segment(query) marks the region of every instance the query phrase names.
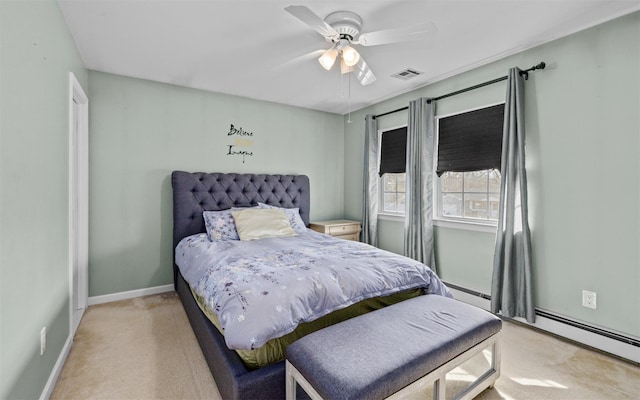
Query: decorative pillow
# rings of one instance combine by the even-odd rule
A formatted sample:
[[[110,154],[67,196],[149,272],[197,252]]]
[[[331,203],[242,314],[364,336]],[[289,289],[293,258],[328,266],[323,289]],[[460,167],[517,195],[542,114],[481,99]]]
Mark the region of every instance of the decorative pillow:
[[[289,219],[284,210],[278,209],[269,209],[253,208],[251,209],[232,211],[233,217],[240,240],[247,241],[271,237],[287,237],[296,235],[290,224]]]
[[[284,210],[288,217],[291,226],[296,233],[303,233],[306,231],[306,227],[299,213],[299,208],[285,208],[274,206],[259,202],[258,205],[259,208],[268,209],[277,209]]]
[[[231,208],[226,210],[218,211],[204,211],[203,216],[208,237],[210,241],[219,240],[240,240],[236,228],[234,219],[231,213]]]

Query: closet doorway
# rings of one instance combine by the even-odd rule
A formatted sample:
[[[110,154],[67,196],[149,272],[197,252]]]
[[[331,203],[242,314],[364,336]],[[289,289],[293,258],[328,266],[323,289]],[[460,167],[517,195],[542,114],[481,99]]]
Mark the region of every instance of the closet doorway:
[[[88,99],[84,91],[73,73],[70,73],[69,84],[69,239],[70,317],[70,336],[74,336],[83,314],[87,306],[88,294],[88,158]]]

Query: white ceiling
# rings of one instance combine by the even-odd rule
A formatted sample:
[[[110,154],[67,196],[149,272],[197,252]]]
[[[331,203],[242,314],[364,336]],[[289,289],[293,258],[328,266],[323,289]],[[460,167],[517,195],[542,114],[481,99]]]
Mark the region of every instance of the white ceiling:
[[[199,1],[176,0],[172,1],[57,0],[88,69],[100,71],[342,114],[370,105],[408,91],[639,9],[640,1],[594,0],[540,0],[396,1],[386,0],[354,1],[203,0]],[[362,33],[411,25],[429,21],[437,26],[437,34],[430,40],[357,48],[378,78],[374,83],[364,87],[351,79],[350,105],[348,99],[348,78],[343,79],[337,66],[326,72],[314,58],[283,66],[289,61],[313,51],[329,47],[324,38],[284,10],[290,4],[307,6],[322,18],[333,11],[346,10],[358,13],[363,19]],[[422,71],[423,75],[404,81],[390,76],[408,67]]]

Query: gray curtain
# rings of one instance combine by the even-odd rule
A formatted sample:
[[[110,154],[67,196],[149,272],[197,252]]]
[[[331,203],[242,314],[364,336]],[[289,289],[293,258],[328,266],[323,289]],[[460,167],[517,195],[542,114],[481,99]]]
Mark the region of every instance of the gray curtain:
[[[436,273],[433,237],[433,166],[435,119],[435,103],[428,103],[428,98],[420,98],[410,102],[409,107],[407,138],[406,183],[405,216],[405,240],[404,249],[405,255],[426,264]]]
[[[532,294],[531,271],[531,245],[528,221],[527,190],[527,183],[525,167],[524,83],[519,68],[511,68],[508,75],[502,148],[500,204],[493,272],[491,302],[491,311],[495,313],[501,312],[504,317],[521,317],[532,323],[536,320]]]
[[[363,175],[362,229],[361,238],[362,242],[377,246],[377,225],[378,203],[378,153],[379,149],[378,140],[378,132],[377,121],[373,115],[366,115],[365,122],[364,170]]]

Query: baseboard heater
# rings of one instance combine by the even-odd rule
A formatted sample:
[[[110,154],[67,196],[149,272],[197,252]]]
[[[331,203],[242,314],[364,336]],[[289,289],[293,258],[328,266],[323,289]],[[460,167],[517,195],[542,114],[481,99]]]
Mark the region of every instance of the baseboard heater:
[[[574,327],[618,341],[640,348],[640,340],[614,332],[573,320],[536,308],[535,311],[536,315],[569,325]]]
[[[574,320],[537,308],[535,310],[536,316],[538,316],[561,323],[595,334],[633,346],[640,348],[640,340],[614,332]],[[477,297],[490,301],[492,296],[480,292],[453,284],[446,282],[445,283],[449,288]]]
[[[459,291],[466,293],[473,296],[481,298],[487,300],[491,301],[491,297],[490,295],[475,291],[474,290],[459,286],[445,281],[445,285],[450,288]]]

